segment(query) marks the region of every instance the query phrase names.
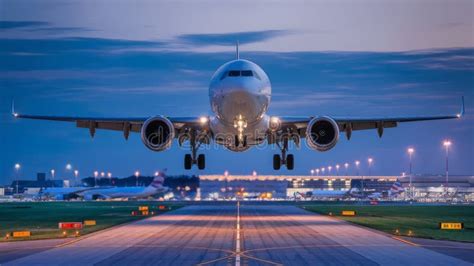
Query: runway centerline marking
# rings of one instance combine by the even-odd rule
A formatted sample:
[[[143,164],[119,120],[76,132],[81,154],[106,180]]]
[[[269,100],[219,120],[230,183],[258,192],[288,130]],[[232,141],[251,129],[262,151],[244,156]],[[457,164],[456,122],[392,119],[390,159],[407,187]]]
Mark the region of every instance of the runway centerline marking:
[[[235,251],[236,253],[235,266],[240,266],[241,262],[241,257],[240,252],[241,254],[240,239],[240,201],[237,201],[237,213],[236,232],[236,247]]]

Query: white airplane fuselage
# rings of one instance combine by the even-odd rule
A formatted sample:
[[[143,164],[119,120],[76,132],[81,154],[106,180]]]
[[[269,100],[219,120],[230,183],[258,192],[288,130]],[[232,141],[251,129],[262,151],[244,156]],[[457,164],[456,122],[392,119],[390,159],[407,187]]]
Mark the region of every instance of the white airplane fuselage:
[[[211,118],[210,125],[216,143],[220,144],[233,151],[244,151],[254,145],[264,142],[270,119],[266,113],[270,103],[271,95],[271,86],[269,78],[263,70],[256,64],[247,60],[238,59],[229,62],[221,66],[214,74],[211,80],[209,88],[209,94],[212,111],[215,113],[215,117]]]

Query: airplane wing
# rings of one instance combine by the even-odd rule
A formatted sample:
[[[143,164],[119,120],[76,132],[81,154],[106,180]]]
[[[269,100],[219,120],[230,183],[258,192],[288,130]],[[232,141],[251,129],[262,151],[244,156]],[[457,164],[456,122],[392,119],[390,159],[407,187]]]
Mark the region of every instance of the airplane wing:
[[[152,117],[91,117],[69,116],[52,116],[38,115],[24,114],[16,112],[14,106],[14,102],[12,102],[12,112],[13,117],[27,119],[44,120],[70,122],[75,123],[77,128],[88,128],[91,136],[94,137],[96,129],[122,131],[127,140],[130,132],[140,132],[143,122]],[[201,117],[165,117],[172,122],[176,130],[178,130],[184,127],[189,128],[201,128],[202,124],[200,121]]]
[[[458,114],[431,116],[419,116],[385,117],[360,118],[356,117],[330,117],[338,124],[340,132],[345,132],[349,140],[352,131],[357,130],[377,129],[379,136],[382,136],[384,128],[389,128],[398,126],[398,123],[409,122],[424,121],[450,119],[458,119],[462,117],[465,111],[464,102],[464,96],[461,99],[461,110]],[[293,128],[297,130],[300,135],[304,136],[307,125],[315,116],[309,116],[307,117],[279,117],[281,122],[282,128]]]

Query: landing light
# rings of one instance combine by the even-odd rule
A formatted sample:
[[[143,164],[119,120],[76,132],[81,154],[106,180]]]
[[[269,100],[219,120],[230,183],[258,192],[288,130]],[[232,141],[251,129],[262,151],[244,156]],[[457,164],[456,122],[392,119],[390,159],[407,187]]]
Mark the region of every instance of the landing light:
[[[271,117],[271,122],[274,123],[279,123],[279,121],[280,121],[278,117]]]
[[[203,116],[199,118],[200,123],[203,124],[203,125],[208,123],[208,118],[204,116]]]

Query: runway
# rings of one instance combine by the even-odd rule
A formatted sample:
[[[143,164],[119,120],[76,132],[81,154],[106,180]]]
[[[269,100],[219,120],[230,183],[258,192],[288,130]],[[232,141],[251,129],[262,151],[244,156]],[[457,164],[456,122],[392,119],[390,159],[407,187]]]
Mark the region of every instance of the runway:
[[[10,260],[3,265],[186,265],[367,265],[473,265],[471,262],[440,253],[408,241],[395,239],[391,236],[328,217],[314,214],[293,206],[286,205],[242,204],[229,203],[228,205],[200,205],[188,206],[169,213],[128,224],[83,237],[75,241],[54,246],[46,250],[32,250],[30,254],[21,253],[16,257],[9,253]],[[472,249],[473,245],[468,245],[466,249]]]

